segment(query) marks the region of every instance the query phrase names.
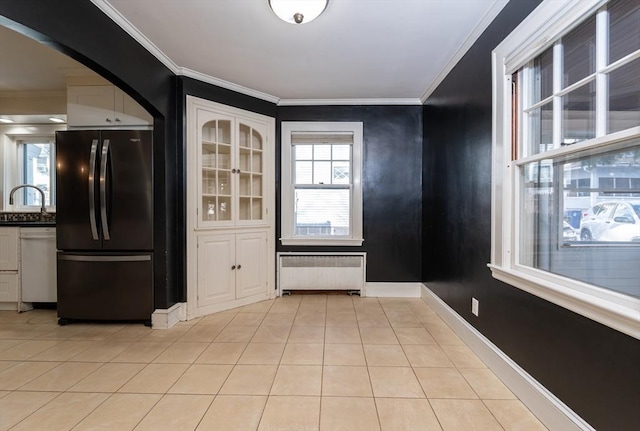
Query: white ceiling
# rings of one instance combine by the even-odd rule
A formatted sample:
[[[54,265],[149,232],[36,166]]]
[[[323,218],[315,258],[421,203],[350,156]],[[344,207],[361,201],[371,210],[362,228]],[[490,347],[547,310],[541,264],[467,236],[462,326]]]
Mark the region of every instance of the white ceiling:
[[[196,78],[282,104],[312,102],[419,103],[440,81],[504,6],[508,0],[330,0],[325,12],[313,22],[300,25],[286,23],[277,18],[264,0],[91,0],[101,9],[143,44],[176,73]]]
[[[508,0],[330,0],[324,14],[309,24],[295,25],[278,20],[264,0],[91,0],[102,10],[154,54],[175,73],[195,78],[280,104],[366,103],[421,103],[455,64],[504,6]],[[69,76],[90,74],[89,69],[53,49],[0,26],[0,95],[63,92]]]

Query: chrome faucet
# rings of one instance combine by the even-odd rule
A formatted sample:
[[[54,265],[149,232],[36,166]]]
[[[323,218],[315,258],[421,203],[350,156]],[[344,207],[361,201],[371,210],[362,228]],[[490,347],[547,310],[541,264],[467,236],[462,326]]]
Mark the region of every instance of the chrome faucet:
[[[19,185],[15,187],[10,191],[9,196],[9,204],[12,205],[14,204],[14,193],[19,189],[28,187],[36,189],[40,194],[41,196],[41,210],[40,210],[42,214],[46,214],[45,201],[45,196],[44,191],[40,188],[34,185],[28,184],[22,184],[24,185]]]

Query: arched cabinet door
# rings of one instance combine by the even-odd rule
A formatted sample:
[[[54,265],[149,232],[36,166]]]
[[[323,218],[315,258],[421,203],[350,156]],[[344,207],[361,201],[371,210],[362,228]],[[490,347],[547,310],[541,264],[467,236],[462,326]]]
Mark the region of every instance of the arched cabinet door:
[[[198,173],[199,177],[197,181],[199,199],[198,204],[198,225],[204,227],[225,224],[229,225],[233,223],[235,216],[235,209],[232,204],[236,186],[231,166],[235,163],[233,142],[235,129],[235,120],[231,117],[227,117],[203,110],[198,110],[197,114],[198,128],[197,136],[198,150]]]
[[[238,223],[243,225],[259,223],[263,223],[266,219],[264,200],[264,151],[266,139],[266,125],[253,122],[243,119],[238,119],[238,161],[235,174],[238,180]]]

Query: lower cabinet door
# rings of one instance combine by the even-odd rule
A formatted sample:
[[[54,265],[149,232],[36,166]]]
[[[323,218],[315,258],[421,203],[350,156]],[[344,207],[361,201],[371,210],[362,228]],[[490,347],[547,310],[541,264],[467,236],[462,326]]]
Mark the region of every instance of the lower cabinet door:
[[[266,288],[267,274],[266,270],[267,242],[266,232],[259,232],[255,233],[236,234],[236,298],[243,298],[266,292]]]
[[[19,276],[17,272],[14,273],[0,274],[0,302],[18,302],[18,282]]]
[[[197,289],[198,293],[197,303],[199,308],[235,299],[236,272],[235,267],[236,235],[232,234],[226,235],[207,235],[198,237],[198,265],[197,269],[198,279]]]

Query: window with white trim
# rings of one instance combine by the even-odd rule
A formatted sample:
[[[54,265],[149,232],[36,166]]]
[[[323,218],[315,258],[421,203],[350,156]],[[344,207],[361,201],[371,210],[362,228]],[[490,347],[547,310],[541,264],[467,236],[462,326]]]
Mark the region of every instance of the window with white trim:
[[[640,339],[640,170],[640,4],[635,0],[546,0],[493,51],[494,77],[494,143],[492,272],[494,277]]]
[[[19,184],[28,184],[35,185],[43,191],[45,198],[44,206],[49,207],[54,207],[55,203],[55,145],[52,138],[35,138],[37,139],[21,140],[17,141],[18,149],[17,155]],[[40,209],[42,205],[40,192],[32,188],[24,188],[17,191],[14,196],[17,207],[21,209]]]
[[[282,157],[282,204],[281,208],[282,236],[281,240],[283,245],[361,245],[363,241],[362,234],[362,186],[361,182],[362,160],[362,144],[363,128],[361,122],[283,122],[281,127]]]

